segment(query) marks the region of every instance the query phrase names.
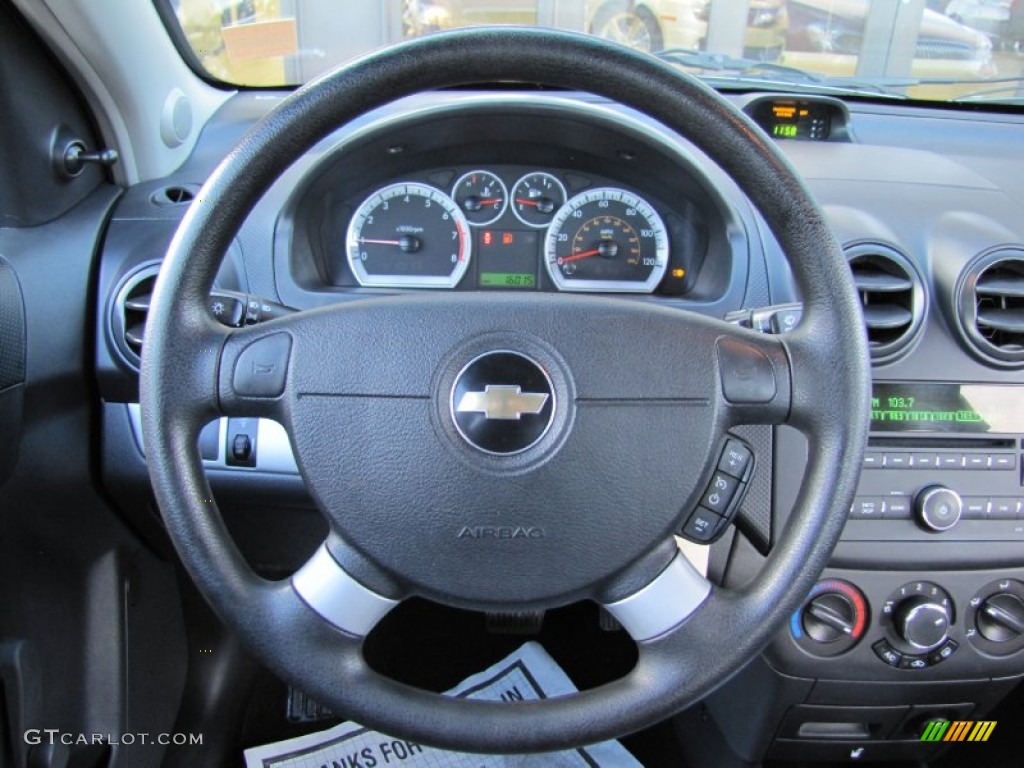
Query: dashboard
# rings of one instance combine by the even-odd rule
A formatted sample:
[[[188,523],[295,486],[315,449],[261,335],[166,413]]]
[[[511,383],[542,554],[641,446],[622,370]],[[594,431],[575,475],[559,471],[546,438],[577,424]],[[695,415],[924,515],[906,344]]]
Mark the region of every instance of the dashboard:
[[[858,747],[885,758],[928,757],[921,724],[980,716],[1024,675],[1024,244],[1024,170],[1019,116],[793,97],[733,96],[780,147],[823,208],[847,254],[862,303],[873,363],[872,431],[858,494],[830,568],[763,657],[707,701],[729,747],[749,759],[847,759]],[[216,302],[239,302],[232,323],[401,292],[482,291],[510,297],[532,291],[606,294],[730,320],[764,333],[782,333],[800,323],[800,300],[776,239],[734,183],[689,143],[633,112],[584,94],[454,92],[416,96],[341,128],[285,173],[258,203],[224,260]],[[137,365],[127,333],[140,325],[161,254],[197,188],[242,132],[277,102],[273,97],[240,93],[208,126],[193,157],[173,177],[134,187],[123,197],[107,232],[100,269],[96,359],[103,409],[105,479],[115,495],[142,496],[147,482],[138,420]],[[793,506],[809,447],[795,430],[740,426],[735,432],[754,452],[757,463],[734,528],[705,552],[710,578],[733,588],[752,582]],[[309,506],[284,430],[260,419],[224,419],[208,426],[200,443],[216,491],[239,500],[236,525],[244,544],[246,503]],[[738,721],[728,714],[738,692],[759,707],[759,716]]]

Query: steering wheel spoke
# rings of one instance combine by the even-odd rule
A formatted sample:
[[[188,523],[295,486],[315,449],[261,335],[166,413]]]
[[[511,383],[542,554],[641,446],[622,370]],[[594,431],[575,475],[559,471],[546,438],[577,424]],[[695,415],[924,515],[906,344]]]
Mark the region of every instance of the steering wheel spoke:
[[[641,587],[623,597],[602,604],[636,642],[645,642],[658,637],[682,624],[705,602],[711,593],[711,584],[689,561],[682,553],[677,550],[671,560],[656,576]],[[676,544],[672,541],[672,548],[676,550]]]
[[[401,596],[393,587],[384,593],[358,579],[338,559],[346,560],[344,552],[347,548],[337,537],[332,537],[317,549],[315,553],[291,578],[291,586],[303,602],[329,624],[353,637],[365,637],[381,619],[401,601]]]

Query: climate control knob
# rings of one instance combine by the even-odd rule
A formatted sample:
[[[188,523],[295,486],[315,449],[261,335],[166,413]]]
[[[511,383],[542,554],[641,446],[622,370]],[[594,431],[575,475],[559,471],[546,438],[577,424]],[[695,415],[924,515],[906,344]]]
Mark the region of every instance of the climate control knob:
[[[959,521],[962,510],[962,499],[957,492],[943,486],[932,486],[920,491],[915,501],[917,521],[924,529],[934,532],[943,532],[953,527]]]
[[[1019,596],[1011,593],[1000,593],[991,596],[983,601],[976,615],[976,622],[978,631],[986,640],[996,643],[1007,643],[1018,639],[1024,632],[1024,603]]]
[[[918,596],[906,599],[897,606],[894,618],[895,629],[900,638],[917,651],[928,651],[938,647],[947,639],[950,619],[946,606],[925,597]]]

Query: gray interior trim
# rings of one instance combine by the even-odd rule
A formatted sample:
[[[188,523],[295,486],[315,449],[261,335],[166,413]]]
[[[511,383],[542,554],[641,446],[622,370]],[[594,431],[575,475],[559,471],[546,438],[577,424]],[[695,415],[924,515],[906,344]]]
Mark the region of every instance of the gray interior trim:
[[[204,467],[241,472],[265,472],[287,474],[299,474],[289,438],[283,426],[277,422],[267,419],[259,419],[257,430],[257,458],[255,467],[229,466],[226,462],[226,449],[228,418],[221,418],[218,442],[218,455],[216,460],[203,460]],[[126,404],[137,445],[141,453],[145,456],[141,424],[141,409],[138,403]]]

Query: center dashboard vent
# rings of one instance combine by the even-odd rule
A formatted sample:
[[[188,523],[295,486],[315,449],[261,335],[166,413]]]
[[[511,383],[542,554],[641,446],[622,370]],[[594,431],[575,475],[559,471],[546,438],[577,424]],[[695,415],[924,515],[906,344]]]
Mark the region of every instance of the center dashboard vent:
[[[1000,248],[980,255],[970,262],[958,280],[956,295],[957,318],[960,331],[972,351],[988,363],[1003,367],[1024,367],[1024,248]]]
[[[908,257],[891,247],[876,243],[861,243],[847,247],[845,251],[861,303],[872,360],[877,363],[890,361],[903,352],[914,339],[921,328],[926,306],[926,297],[922,280]]]
[[[135,369],[139,369],[146,325],[152,295],[160,265],[152,264],[140,268],[125,277],[115,295],[115,300],[111,309],[110,325],[112,338],[123,360]]]

